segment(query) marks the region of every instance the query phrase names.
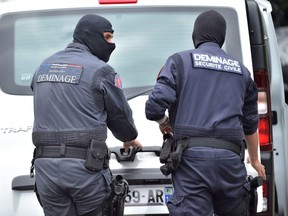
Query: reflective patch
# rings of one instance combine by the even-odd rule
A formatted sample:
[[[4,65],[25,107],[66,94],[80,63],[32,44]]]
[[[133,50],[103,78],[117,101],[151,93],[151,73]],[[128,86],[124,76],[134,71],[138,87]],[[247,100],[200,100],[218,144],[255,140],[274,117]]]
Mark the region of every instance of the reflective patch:
[[[120,75],[116,74],[114,78],[114,85],[121,89],[122,89],[122,81],[120,77]]]
[[[205,54],[193,53],[192,56],[193,67],[195,68],[199,68],[208,69],[219,71],[230,72],[238,74],[242,74],[242,71],[240,62],[236,60],[222,57],[220,56],[216,56]]]
[[[43,64],[42,66],[41,64],[36,74],[36,77],[37,83],[44,82],[51,82],[64,83],[75,84],[79,84],[81,76],[83,71],[83,67],[78,65],[68,64]]]

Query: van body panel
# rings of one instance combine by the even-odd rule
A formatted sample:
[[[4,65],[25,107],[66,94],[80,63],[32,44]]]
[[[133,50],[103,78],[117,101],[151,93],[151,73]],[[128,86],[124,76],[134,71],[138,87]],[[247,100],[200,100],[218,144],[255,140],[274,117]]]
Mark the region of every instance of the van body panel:
[[[288,150],[287,146],[288,140],[288,108],[286,102],[285,104],[284,87],[283,78],[280,57],[278,46],[274,46],[277,44],[277,39],[275,31],[273,28],[267,28],[265,29],[267,38],[269,50],[267,53],[267,57],[269,62],[269,69],[272,75],[270,84],[271,86],[271,99],[272,111],[277,112],[277,123],[273,125],[273,145],[275,181],[277,199],[278,215],[288,215],[288,190],[287,185],[288,173],[287,160]],[[265,23],[267,23],[266,26],[273,26],[273,21],[270,14],[273,11],[270,4],[259,3],[260,8],[265,12],[262,15]]]
[[[44,58],[65,47],[72,39],[72,32],[79,18],[86,13],[97,13],[106,17],[110,20],[115,31],[114,35],[116,50],[112,53],[109,63],[122,76],[125,92],[134,93],[126,95],[133,111],[133,115],[139,134],[138,138],[147,151],[138,152],[132,161],[118,161],[116,154],[112,154],[110,166],[114,174],[121,174],[133,184],[142,185],[157,182],[162,185],[171,184],[170,178],[162,175],[159,169],[161,165],[155,147],[161,147],[163,141],[157,124],[146,119],[144,109],[148,91],[154,83],[158,72],[168,56],[175,52],[193,48],[192,37],[192,32],[194,20],[201,11],[212,9],[220,11],[227,20],[227,37],[223,47],[227,52],[240,60],[249,70],[253,76],[253,65],[262,63],[252,61],[248,23],[245,1],[233,0],[214,1],[210,0],[195,1],[179,0],[139,0],[135,3],[127,4],[101,4],[94,0],[71,1],[47,0],[40,1],[32,0],[23,1],[15,0],[2,2],[0,1],[0,90],[0,98],[1,102],[0,111],[0,159],[2,163],[1,170],[1,190],[4,195],[0,196],[0,215],[43,215],[43,211],[33,191],[33,181],[29,181],[30,164],[34,148],[32,143],[33,111],[33,99],[29,81],[36,68]],[[287,107],[284,101],[283,80],[277,46],[277,42],[271,16],[271,6],[267,0],[257,0],[265,34],[262,39],[267,45],[267,63],[271,76],[271,88],[272,110],[277,113],[277,124],[273,124],[273,143],[275,151],[263,155],[264,162],[271,168],[271,182],[274,186],[274,170],[278,201],[279,215],[287,215],[287,190],[285,181],[288,177],[286,165],[288,150],[285,146],[287,142]],[[124,215],[169,214],[166,205],[147,206],[131,205],[127,203]],[[109,130],[107,144],[112,148],[120,148],[123,144],[114,137]],[[262,187],[258,187],[258,212],[262,212],[263,206]],[[257,176],[256,171],[244,160],[249,175]],[[48,27],[53,22],[51,29],[42,29],[43,35],[39,34],[41,27],[46,23]],[[49,44],[44,36],[47,32],[50,36],[50,40],[54,42]],[[22,180],[27,182],[27,188],[19,186]],[[273,162],[269,161],[274,156],[275,161],[275,171]],[[57,30],[55,34],[51,33],[55,26]],[[43,43],[35,39],[43,37]],[[12,184],[17,188],[12,191]],[[130,77],[135,72],[135,77]],[[274,209],[274,197],[272,203]],[[56,42],[57,37],[61,40]]]

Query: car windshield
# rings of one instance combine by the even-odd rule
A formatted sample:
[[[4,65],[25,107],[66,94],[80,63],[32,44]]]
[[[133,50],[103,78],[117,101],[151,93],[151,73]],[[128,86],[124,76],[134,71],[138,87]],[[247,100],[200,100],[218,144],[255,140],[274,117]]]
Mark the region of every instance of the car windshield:
[[[124,89],[141,88],[155,84],[157,75],[165,61],[170,55],[176,52],[193,48],[192,35],[193,26],[195,18],[201,13],[201,9],[190,9],[181,7],[165,8],[161,7],[152,9],[144,7],[140,9],[133,8],[125,9],[121,8],[110,10],[106,9],[86,11],[75,11],[67,10],[44,12],[39,11],[35,12],[19,13],[7,14],[0,19],[0,49],[8,52],[1,52],[0,65],[2,77],[0,83],[3,91],[10,94],[31,94],[30,85],[31,79],[38,65],[47,57],[57,51],[65,48],[72,40],[72,36],[74,28],[77,22],[84,14],[91,13],[101,15],[111,21],[114,31],[114,36],[113,40],[116,44],[116,48],[108,62],[122,78]],[[223,8],[221,12],[226,17],[227,23],[227,39],[223,47],[241,61],[241,55],[239,47],[235,46],[227,46],[233,40],[233,44],[240,44],[237,16],[235,11]]]

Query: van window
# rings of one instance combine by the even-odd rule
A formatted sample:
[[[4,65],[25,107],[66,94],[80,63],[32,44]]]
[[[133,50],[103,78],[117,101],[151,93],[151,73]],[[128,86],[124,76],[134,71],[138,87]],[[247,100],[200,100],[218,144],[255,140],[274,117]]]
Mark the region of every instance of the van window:
[[[193,26],[195,18],[204,10],[200,8],[196,9],[179,7],[173,8],[166,7],[152,8],[144,8],[117,9],[85,10],[66,10],[40,11],[21,13],[6,14],[0,20],[0,48],[1,52],[0,61],[1,78],[0,81],[1,89],[8,94],[27,95],[31,94],[30,85],[31,79],[36,68],[45,58],[57,51],[65,48],[68,43],[72,42],[72,36],[75,25],[83,14],[93,13],[101,15],[111,21],[114,31],[114,41],[116,44],[116,49],[112,54],[108,63],[119,73],[122,78],[124,88],[140,87],[154,85],[156,78],[158,72],[164,63],[167,57],[176,52],[193,48],[192,35]],[[227,36],[226,41],[223,47],[226,51],[242,61],[242,56],[240,46],[239,28],[236,11],[228,8],[220,9],[219,10],[227,20]]]

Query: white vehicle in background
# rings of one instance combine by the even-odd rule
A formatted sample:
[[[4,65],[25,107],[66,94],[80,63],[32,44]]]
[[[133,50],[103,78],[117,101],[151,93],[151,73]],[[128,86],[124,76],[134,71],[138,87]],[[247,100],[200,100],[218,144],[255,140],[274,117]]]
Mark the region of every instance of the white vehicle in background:
[[[122,143],[118,141],[109,133],[107,143],[113,152],[110,164],[113,173],[122,175],[130,184],[130,192],[126,199],[125,215],[168,215],[166,203],[173,190],[170,177],[165,177],[160,171],[159,155],[162,143],[162,136],[156,123],[146,120],[144,109],[147,94],[154,84],[158,72],[170,54],[183,50],[193,48],[192,33],[194,20],[203,11],[213,9],[221,13],[227,21],[227,36],[223,49],[240,60],[250,71],[259,88],[259,115],[260,149],[261,159],[266,168],[267,179],[258,190],[258,216],[288,216],[288,194],[286,185],[287,179],[287,159],[288,124],[287,107],[284,100],[284,86],[275,33],[271,16],[271,4],[265,0],[204,0],[198,1],[176,0],[76,0],[67,1],[61,0],[16,0],[0,1],[0,148],[1,178],[0,215],[15,216],[34,216],[44,215],[33,191],[34,179],[29,176],[33,147],[31,134],[33,123],[33,100],[30,86],[31,78],[36,68],[42,60],[51,54],[66,47],[72,40],[72,33],[79,18],[88,13],[99,14],[110,20],[113,26],[116,49],[112,54],[109,62],[121,76],[123,81],[123,88],[133,110],[133,115],[139,134],[138,138],[144,146],[141,152],[132,151],[125,153],[122,148]],[[246,163],[248,174],[255,176],[257,172]]]
[[[287,105],[288,101],[288,26],[282,26],[284,27],[279,27],[276,29],[276,33],[278,42],[279,49],[281,62],[282,66],[284,83],[285,95],[285,100]]]
[[[276,32],[278,43],[280,55],[282,65],[288,65],[288,32],[288,26],[283,26],[285,27],[278,27],[276,30]]]

